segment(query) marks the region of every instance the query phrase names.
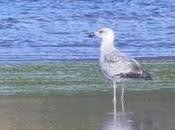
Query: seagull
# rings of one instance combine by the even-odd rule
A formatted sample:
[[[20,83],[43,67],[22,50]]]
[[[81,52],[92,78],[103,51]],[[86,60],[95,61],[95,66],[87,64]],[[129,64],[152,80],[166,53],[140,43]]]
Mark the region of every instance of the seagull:
[[[98,37],[102,39],[101,45],[100,48],[100,65],[101,69],[104,74],[108,79],[112,80],[113,84],[113,100],[116,101],[116,91],[117,85],[116,87],[116,82],[119,82],[123,80],[132,79],[139,79],[152,80],[152,76],[149,72],[145,71],[143,67],[133,58],[130,57],[125,54],[121,53],[120,50],[115,47],[114,44],[115,35],[113,30],[110,28],[102,28],[96,32],[92,33],[89,34],[89,37]],[[123,100],[124,92],[124,87],[122,87],[121,100]]]

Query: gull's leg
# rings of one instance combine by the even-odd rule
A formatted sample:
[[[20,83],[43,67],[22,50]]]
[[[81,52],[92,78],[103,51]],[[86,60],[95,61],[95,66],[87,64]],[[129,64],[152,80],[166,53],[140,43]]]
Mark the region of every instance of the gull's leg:
[[[115,81],[113,81],[113,101],[116,102],[116,87],[117,89]]]
[[[122,85],[122,90],[121,97],[121,101],[123,101],[124,93],[124,87]]]
[[[121,100],[122,109],[122,113],[124,116],[125,112],[125,105],[123,100]]]
[[[117,118],[117,101],[113,101],[113,110],[114,122],[114,126],[116,126]]]
[[[117,108],[116,104],[117,106],[116,93],[116,87],[117,89],[115,81],[113,81],[113,104],[114,116],[113,114],[114,118],[114,124],[116,128],[117,116]]]

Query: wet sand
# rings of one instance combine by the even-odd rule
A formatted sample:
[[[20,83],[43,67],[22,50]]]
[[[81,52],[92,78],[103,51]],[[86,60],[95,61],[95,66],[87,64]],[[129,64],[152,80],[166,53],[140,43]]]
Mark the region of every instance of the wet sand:
[[[174,93],[148,92],[133,92],[126,94],[123,109],[120,100],[117,102],[116,115],[116,121],[114,125],[114,112],[113,108],[112,95],[108,94],[102,94],[87,96],[88,95],[81,96],[83,95],[70,96],[72,95],[64,96],[57,96],[53,97],[49,96],[42,97],[32,96],[0,96],[0,130],[115,130],[168,130],[175,130],[175,103],[174,101],[175,97]]]

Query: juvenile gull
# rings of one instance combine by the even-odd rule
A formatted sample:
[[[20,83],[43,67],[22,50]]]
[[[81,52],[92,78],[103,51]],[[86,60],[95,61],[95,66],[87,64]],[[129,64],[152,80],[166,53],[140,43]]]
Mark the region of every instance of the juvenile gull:
[[[114,102],[116,99],[116,82],[127,79],[152,79],[152,76],[142,68],[140,64],[134,59],[130,57],[129,57],[122,53],[116,48],[115,49],[114,43],[115,35],[112,29],[108,28],[103,28],[94,33],[89,34],[89,37],[93,37],[96,36],[101,38],[102,40],[100,48],[100,66],[102,70],[102,71],[106,77],[113,81],[113,87],[114,91],[113,98]],[[122,87],[121,100],[123,100],[124,92],[124,87]]]

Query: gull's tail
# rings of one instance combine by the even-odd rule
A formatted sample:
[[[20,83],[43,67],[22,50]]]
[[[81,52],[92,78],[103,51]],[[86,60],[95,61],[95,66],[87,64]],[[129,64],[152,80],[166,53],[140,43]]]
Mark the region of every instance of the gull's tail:
[[[153,80],[153,76],[148,72],[147,71],[143,71],[142,78],[143,76],[143,79],[149,80]]]
[[[152,80],[153,80],[153,76],[148,72],[144,70],[143,71],[142,73],[136,73],[132,72],[123,74],[120,74],[120,77],[123,78],[128,78],[139,79]]]

